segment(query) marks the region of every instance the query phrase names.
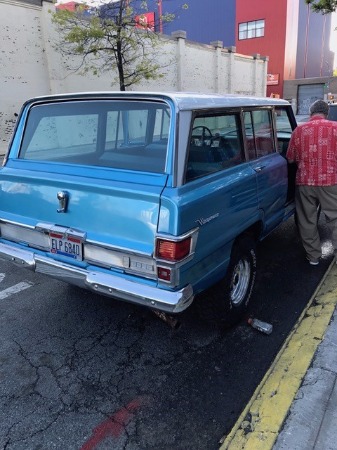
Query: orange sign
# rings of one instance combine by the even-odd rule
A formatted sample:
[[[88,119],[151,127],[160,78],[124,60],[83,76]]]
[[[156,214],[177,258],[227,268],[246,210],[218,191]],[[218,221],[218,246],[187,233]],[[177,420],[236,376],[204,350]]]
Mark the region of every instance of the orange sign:
[[[267,85],[278,85],[279,83],[279,74],[267,74]]]

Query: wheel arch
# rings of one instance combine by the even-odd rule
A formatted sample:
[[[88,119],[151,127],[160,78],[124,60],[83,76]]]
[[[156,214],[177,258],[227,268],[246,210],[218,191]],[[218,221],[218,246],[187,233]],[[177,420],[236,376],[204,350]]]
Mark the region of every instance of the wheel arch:
[[[263,230],[263,225],[262,221],[258,221],[251,225],[236,237],[233,243],[232,248],[233,249],[236,243],[240,240],[246,237],[250,237],[252,239],[256,242],[260,242]]]

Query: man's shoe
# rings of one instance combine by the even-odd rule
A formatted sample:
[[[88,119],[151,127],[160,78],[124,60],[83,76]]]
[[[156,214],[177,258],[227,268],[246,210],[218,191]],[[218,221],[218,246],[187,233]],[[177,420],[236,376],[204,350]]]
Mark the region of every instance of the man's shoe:
[[[316,266],[319,265],[319,259],[311,258],[307,257],[307,261],[308,260],[310,265]]]

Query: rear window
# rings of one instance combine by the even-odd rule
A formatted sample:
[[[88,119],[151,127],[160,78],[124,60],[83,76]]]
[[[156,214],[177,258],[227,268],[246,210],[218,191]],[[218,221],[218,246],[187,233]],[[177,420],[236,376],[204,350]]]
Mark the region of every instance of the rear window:
[[[160,173],[165,172],[167,146],[170,123],[170,110],[167,104],[157,102],[143,101],[88,101],[83,101],[41,104],[34,106],[30,109],[21,147],[19,158],[29,160],[57,162],[82,165],[91,165],[130,170],[137,170]]]

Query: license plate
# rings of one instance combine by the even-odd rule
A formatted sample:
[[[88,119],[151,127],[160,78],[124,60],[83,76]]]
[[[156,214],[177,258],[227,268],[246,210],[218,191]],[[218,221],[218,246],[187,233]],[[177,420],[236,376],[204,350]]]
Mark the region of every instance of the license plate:
[[[60,255],[72,258],[76,260],[82,260],[82,242],[79,238],[71,236],[64,237],[62,234],[54,233],[50,233],[50,252],[54,254]]]

